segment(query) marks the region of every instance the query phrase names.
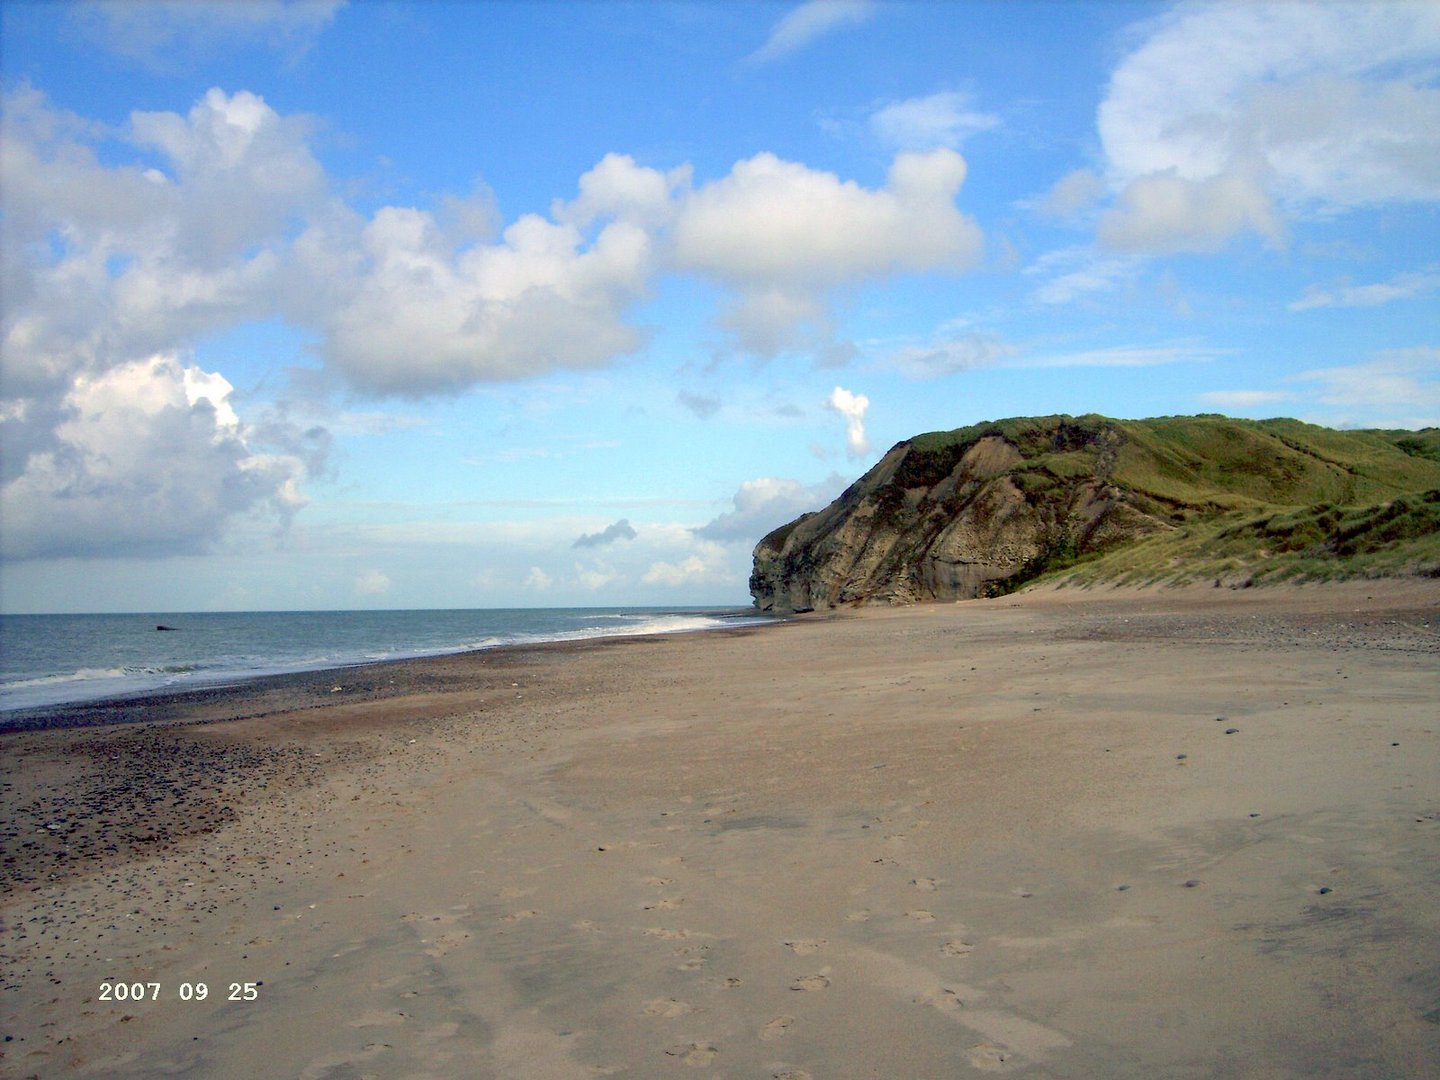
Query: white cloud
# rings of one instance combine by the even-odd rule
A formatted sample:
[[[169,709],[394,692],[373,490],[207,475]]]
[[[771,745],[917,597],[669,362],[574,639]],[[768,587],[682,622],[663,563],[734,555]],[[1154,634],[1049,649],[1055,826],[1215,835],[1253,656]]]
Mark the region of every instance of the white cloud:
[[[1440,424],[1440,348],[1424,346],[1380,351],[1362,363],[1306,370],[1283,378],[1283,388],[1222,390],[1198,395],[1202,402],[1223,408],[1248,409],[1280,401],[1293,402],[1316,414],[1316,422],[1339,426],[1354,426],[1356,411],[1365,416],[1365,427],[1413,428]]]
[[[1289,311],[1296,312],[1328,307],[1370,307],[1425,296],[1440,289],[1440,274],[1431,268],[1423,272],[1410,272],[1398,274],[1388,282],[1378,282],[1365,285],[1341,285],[1330,288],[1310,286],[1301,298],[1287,305]]]
[[[970,107],[970,96],[955,90],[891,103],[876,110],[870,117],[871,130],[884,142],[897,148],[908,150],[928,150],[937,147],[957,149],[969,136],[1001,126],[1001,119],[995,115],[976,111]]]
[[[735,576],[725,549],[721,544],[702,540],[697,544],[693,553],[682,559],[674,561],[654,561],[641,577],[642,584],[678,588],[702,585],[733,585]]]
[[[1199,400],[1203,403],[1221,408],[1241,410],[1250,409],[1267,404],[1291,399],[1294,395],[1285,391],[1265,390],[1228,390],[1207,392],[1199,394]]]
[[[374,569],[361,573],[355,580],[354,587],[356,594],[371,596],[384,594],[392,588],[392,582],[388,575],[379,570]]]
[[[725,178],[703,185],[687,199],[675,227],[674,243],[676,264],[742,287],[781,288],[794,284],[806,288],[821,288],[891,272],[967,268],[975,264],[982,244],[979,228],[952,204],[966,177],[966,164],[959,154],[944,148],[924,153],[901,153],[892,162],[885,188],[877,190],[764,153],[737,163]]]
[[[3,553],[8,557],[174,554],[206,550],[232,522],[258,513],[284,524],[304,502],[297,485],[307,472],[305,460],[294,454],[266,452],[253,444],[254,433],[241,425],[229,402],[230,386],[221,376],[183,365],[176,357],[163,355],[113,367],[98,375],[78,375],[58,408],[58,419],[45,442],[28,447],[10,467],[14,474],[0,491],[3,514]]]
[[[1199,181],[1182,178],[1172,171],[1139,177],[1127,184],[1115,207],[1101,215],[1097,234],[1102,243],[1122,251],[1145,252],[1217,251],[1233,236],[1248,229],[1266,238],[1274,247],[1284,246],[1285,230],[1268,193],[1255,178],[1241,174],[1221,174]]]
[[[868,397],[854,393],[836,385],[827,403],[827,407],[838,413],[845,419],[846,425],[847,453],[853,457],[860,457],[868,454],[870,447],[866,434],[864,418],[870,404]]]
[[[55,392],[75,373],[181,346],[202,334],[273,309],[285,232],[297,215],[315,210],[326,196],[325,174],[306,147],[308,123],[280,117],[255,95],[211,90],[184,117],[171,113],[133,113],[125,137],[131,147],[158,149],[167,170],[99,163],[96,131],[77,118],[51,107],[38,92],[23,90],[6,96],[0,174],[4,189],[3,244],[7,287],[4,348],[8,393]],[[65,239],[49,254],[52,237]]]
[[[618,574],[608,567],[598,564],[588,567],[576,562],[574,566],[574,577],[581,587],[591,591],[597,591],[622,579],[622,575]]]
[[[1097,120],[1111,184],[1122,191],[1120,204],[1102,223],[1102,239],[1128,250],[1211,250],[1247,229],[1278,243],[1281,213],[1333,212],[1387,202],[1440,199],[1440,91],[1433,86],[1435,57],[1440,51],[1440,9],[1434,3],[1356,3],[1183,4],[1153,24],[1147,39],[1115,68]]]
[[[1073,171],[1055,183],[1038,205],[1043,212],[1057,217],[1068,218],[1090,208],[1102,200],[1106,193],[1105,180],[1089,169],[1079,169]]]
[[[1030,356],[1014,361],[1009,365],[1018,368],[1058,368],[1079,367],[1126,368],[1209,361],[1226,350],[1208,348],[1197,343],[1187,341],[1155,346],[1120,346],[1067,353],[1055,353]]]
[[[1440,348],[1430,347],[1384,350],[1362,364],[1308,370],[1293,377],[1296,382],[1313,385],[1316,399],[1327,406],[1440,410]]]
[[[538,591],[546,591],[552,587],[553,581],[551,576],[538,566],[531,566],[524,582],[526,587]]]
[[[72,9],[68,14],[86,37],[112,53],[162,71],[191,64],[202,55],[209,55],[222,48],[253,42],[277,49],[293,59],[304,53],[344,5],[345,0],[244,0],[240,2],[201,3],[194,0],[88,0]]]
[[[663,174],[657,170],[640,166],[628,155],[611,153],[580,177],[578,198],[568,203],[557,201],[552,207],[552,215],[556,220],[570,222],[584,228],[600,218],[613,218],[652,228],[667,224],[675,214],[674,194],[691,186],[692,168],[686,164]]]
[[[807,0],[791,10],[776,23],[764,45],[748,58],[751,62],[768,62],[793,53],[820,37],[843,27],[861,24],[872,16],[876,8],[875,0]]]
[[[732,499],[734,510],[723,513],[695,531],[695,536],[714,541],[741,541],[752,544],[775,528],[792,520],[804,513],[821,509],[836,497],[846,486],[846,481],[837,474],[832,474],[826,481],[808,485],[792,479],[764,478],[744,481]]]
[[[900,349],[891,355],[890,363],[910,378],[921,379],[934,378],[995,365],[1016,352],[1017,348],[993,333],[984,331],[973,331],[927,346],[912,346]]]
[[[1046,253],[1025,269],[1026,276],[1046,279],[1031,294],[1033,300],[1041,304],[1054,305],[1065,304],[1091,293],[1109,291],[1133,279],[1139,271],[1141,263],[1138,259],[1126,256],[1100,255],[1088,248],[1066,248]]]
[[[594,368],[639,347],[643,336],[622,320],[627,308],[645,293],[652,266],[651,240],[645,230],[624,221],[610,222],[589,243],[578,227],[527,214],[505,230],[500,242],[457,249],[446,240],[430,212],[387,206],[359,228],[318,228],[298,246],[303,271],[328,284],[329,301],[319,314],[327,332],[326,360],[360,387],[376,392],[414,395],[458,390],[475,382],[527,378],[557,368]]]
[[[737,163],[726,177],[703,185],[684,199],[672,233],[672,257],[676,267],[709,276],[736,290],[740,297],[720,319],[748,351],[768,356],[801,343],[829,342],[823,298],[832,288],[898,273],[969,268],[979,260],[983,240],[979,227],[953,205],[967,173],[964,159],[943,147],[926,153],[901,153],[893,160],[885,187],[874,189],[764,153]]]

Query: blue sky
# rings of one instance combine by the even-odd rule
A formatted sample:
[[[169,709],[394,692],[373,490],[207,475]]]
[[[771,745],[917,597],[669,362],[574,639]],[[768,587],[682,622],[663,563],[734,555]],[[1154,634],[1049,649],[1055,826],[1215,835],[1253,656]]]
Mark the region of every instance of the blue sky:
[[[3,366],[0,370],[0,608],[27,611],[746,604],[751,547],[769,529],[824,504],[901,438],[1006,416],[1057,413],[1287,415],[1339,427],[1440,425],[1440,5],[1414,4],[870,3],[608,3],[136,2],[5,4],[3,17]]]

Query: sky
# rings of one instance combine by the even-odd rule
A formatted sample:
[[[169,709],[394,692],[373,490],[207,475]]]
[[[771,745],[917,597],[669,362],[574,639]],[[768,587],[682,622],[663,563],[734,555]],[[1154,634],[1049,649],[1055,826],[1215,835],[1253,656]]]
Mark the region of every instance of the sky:
[[[327,0],[82,3],[12,0],[0,6],[0,305],[0,611],[45,612],[747,604],[752,547],[768,530],[826,504],[900,439],[1010,416],[1055,414],[1288,416],[1341,428],[1440,425],[1440,4],[1037,2],[395,2]]]

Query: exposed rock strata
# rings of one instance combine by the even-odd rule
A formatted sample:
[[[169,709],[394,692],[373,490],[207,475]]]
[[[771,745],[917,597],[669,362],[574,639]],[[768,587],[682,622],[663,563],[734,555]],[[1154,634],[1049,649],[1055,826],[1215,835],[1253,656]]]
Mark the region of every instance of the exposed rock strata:
[[[757,544],[750,586],[757,608],[785,612],[865,602],[902,603],[969,598],[1001,592],[1058,565],[1181,526],[1196,517],[1242,508],[1392,494],[1432,484],[1437,464],[1397,445],[1394,433],[1354,433],[1369,438],[1360,467],[1336,460],[1331,441],[1312,446],[1312,439],[1349,436],[1288,421],[1248,422],[1213,416],[1135,421],[1063,416],[1004,421],[902,441],[829,506],[775,530]],[[1387,473],[1389,456],[1399,463],[1395,477]]]

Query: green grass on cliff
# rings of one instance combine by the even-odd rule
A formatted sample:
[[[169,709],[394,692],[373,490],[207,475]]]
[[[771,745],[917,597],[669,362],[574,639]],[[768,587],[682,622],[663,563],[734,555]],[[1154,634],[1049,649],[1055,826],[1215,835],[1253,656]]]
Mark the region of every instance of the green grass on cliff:
[[[1156,535],[1046,574],[1051,582],[1087,586],[1102,583],[1133,584],[1185,584],[1218,581],[1224,584],[1260,584],[1284,581],[1316,581],[1409,574],[1440,575],[1440,489],[1365,507],[1344,509],[1332,505],[1257,514],[1233,511],[1194,521],[1169,533]]]
[[[1130,583],[1220,581],[1248,583],[1410,573],[1440,574],[1440,431],[1338,431],[1287,419],[1249,421],[1211,415],[1118,421],[1090,415],[1009,419],[916,437],[903,468],[916,483],[937,483],[980,438],[999,435],[1017,447],[1025,459],[1010,475],[1031,500],[1060,496],[1072,483],[1092,477],[1121,489],[1132,504],[1173,525],[1173,529],[1095,554],[1083,555],[1059,541],[1019,577],[1027,583],[1041,577],[1084,585],[1106,580]]]

